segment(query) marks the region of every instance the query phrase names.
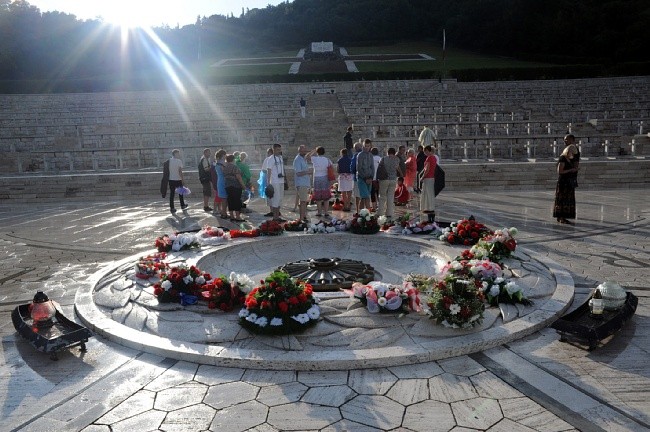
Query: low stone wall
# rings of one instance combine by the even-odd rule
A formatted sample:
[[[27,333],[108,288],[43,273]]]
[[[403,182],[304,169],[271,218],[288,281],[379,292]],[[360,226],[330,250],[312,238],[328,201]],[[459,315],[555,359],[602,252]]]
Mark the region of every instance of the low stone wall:
[[[161,172],[97,172],[62,175],[16,175],[0,177],[0,204],[41,202],[114,200],[118,199],[155,200],[161,198],[160,189]],[[492,190],[510,190],[514,191],[529,190],[554,190],[557,177],[555,163],[550,161],[542,162],[524,162],[448,163],[442,165],[446,172],[446,193],[457,191],[473,191],[486,192]],[[650,186],[650,159],[620,159],[610,160],[583,160],[578,180],[580,190],[599,189],[644,189]],[[186,185],[194,192],[189,201],[201,200],[201,186],[196,172],[188,171],[186,175]],[[253,168],[255,187],[260,168]],[[291,183],[294,179],[289,166],[286,170]]]

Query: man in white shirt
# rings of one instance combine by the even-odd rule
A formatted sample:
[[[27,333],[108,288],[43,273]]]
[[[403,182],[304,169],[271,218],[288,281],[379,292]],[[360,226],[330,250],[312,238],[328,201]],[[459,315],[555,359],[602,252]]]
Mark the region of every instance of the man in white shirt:
[[[285,169],[284,168],[282,153],[282,146],[279,144],[273,144],[273,155],[269,156],[264,162],[267,173],[267,182],[272,185],[274,189],[274,194],[270,201],[270,205],[274,220],[280,222],[284,222],[284,220],[280,218],[280,207],[281,207],[284,194]]]
[[[169,186],[170,192],[169,196],[170,210],[172,214],[177,212],[176,211],[174,204],[175,191],[177,187],[183,186],[183,162],[180,158],[180,150],[175,148],[172,152],[172,157],[169,161]],[[184,197],[179,194],[179,200],[182,210],[186,209],[188,206],[184,201]]]
[[[428,126],[424,126],[424,128],[419,136],[418,142],[424,147],[428,145],[432,145],[433,146],[435,142],[435,137],[433,132]]]

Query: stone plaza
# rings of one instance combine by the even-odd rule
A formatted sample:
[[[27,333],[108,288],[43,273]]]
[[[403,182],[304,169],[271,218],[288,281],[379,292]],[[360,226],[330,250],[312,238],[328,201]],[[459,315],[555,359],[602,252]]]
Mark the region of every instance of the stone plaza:
[[[577,308],[601,281],[615,280],[640,299],[635,316],[618,332],[593,351],[559,341],[559,335],[545,322],[524,335],[478,350],[466,350],[461,336],[446,356],[435,349],[425,355],[393,361],[394,340],[382,346],[376,339],[390,333],[359,323],[346,329],[356,344],[351,351],[374,353],[366,359],[360,355],[329,369],[321,364],[283,364],[276,358],[267,367],[246,357],[236,363],[236,349],[230,355],[231,365],[184,351],[182,346],[161,347],[157,336],[142,331],[135,341],[129,331],[100,326],[82,354],[77,347],[60,352],[58,362],[35,350],[15,332],[9,315],[16,306],[29,302],[37,290],[43,290],[62,307],[67,316],[75,318],[75,300],[92,289],[97,272],[120,265],[126,258],[150,251],[157,236],[172,231],[219,224],[231,229],[237,226],[202,211],[200,197],[191,196],[189,210],[170,216],[165,199],[84,201],[69,199],[57,203],[13,202],[0,206],[2,261],[7,270],[0,280],[0,300],[2,315],[2,431],[118,431],[147,430],[182,431],[364,431],[369,430],[444,431],[638,431],[650,429],[650,367],[646,361],[650,347],[647,267],[650,260],[649,198],[645,188],[615,190],[589,187],[577,191],[578,217],[574,226],[558,225],[551,216],[553,190],[518,191],[448,190],[438,197],[439,220],[453,221],[471,214],[493,228],[517,226],[519,249],[562,273],[563,282],[572,292],[566,301],[567,311]],[[240,247],[251,248],[259,259],[268,259],[269,248],[283,240],[259,238]],[[251,203],[250,224],[262,223],[267,206],[258,198]],[[418,239],[426,248],[443,251],[442,243],[433,237]],[[282,211],[289,220],[296,216],[291,210],[293,195],[286,196]],[[383,234],[368,237],[379,244],[398,240]],[[189,316],[179,312],[178,321],[191,333],[193,327],[184,322]],[[282,353],[281,342],[266,341],[267,347]],[[329,233],[338,243],[354,235]],[[378,337],[355,338],[371,330]],[[323,348],[322,357],[332,356],[332,348]],[[259,340],[248,347],[260,350]],[[191,337],[178,345],[190,345]]]

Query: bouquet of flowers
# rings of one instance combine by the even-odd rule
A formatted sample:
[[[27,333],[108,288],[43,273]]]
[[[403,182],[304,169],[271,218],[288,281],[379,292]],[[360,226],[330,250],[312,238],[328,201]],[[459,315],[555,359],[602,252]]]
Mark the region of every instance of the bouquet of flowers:
[[[160,303],[167,303],[178,302],[182,305],[195,304],[208,281],[212,279],[211,275],[203,272],[194,266],[178,265],[180,266],[172,267],[162,274],[160,282],[154,284],[154,294]]]
[[[193,248],[199,248],[200,245],[196,238],[195,234],[187,233],[173,233],[175,234],[164,235],[157,238],[155,242],[155,246],[159,252],[165,252],[187,250]]]
[[[336,231],[336,227],[334,226],[332,222],[324,221],[322,220],[316,223],[309,224],[305,232],[310,234],[327,233],[332,233]]]
[[[476,222],[473,216],[471,216],[467,219],[460,220],[457,222],[452,222],[448,228],[445,228],[439,238],[441,241],[445,241],[451,244],[460,244],[468,246],[474,245],[482,238],[492,233],[486,226],[480,223]]]
[[[459,277],[468,278],[472,278],[480,280],[493,279],[502,276],[502,269],[498,264],[487,259],[477,260],[479,259],[471,259],[467,260],[461,256],[450,262],[441,269],[442,278],[448,274]]]
[[[254,333],[267,334],[287,334],[305,329],[309,326],[315,325],[320,316],[320,309],[312,295],[313,289],[311,285],[302,281],[292,279],[287,273],[280,271],[275,271],[262,281],[260,285],[248,293],[245,300],[245,307],[239,312],[240,324]]]
[[[524,305],[530,305],[533,303],[524,296],[521,287],[517,285],[514,281],[508,280],[500,277],[483,280],[481,288],[489,305],[497,307],[501,303],[513,304],[520,303]]]
[[[228,230],[218,227],[212,227],[207,225],[195,235],[199,243],[203,245],[212,245],[221,243],[230,239],[230,234],[229,236]]]
[[[284,230],[282,225],[278,221],[270,220],[263,222],[259,225],[258,230],[260,235],[271,236],[277,235],[281,235]]]
[[[403,284],[410,284],[414,287],[420,292],[426,292],[430,291],[435,281],[435,277],[427,275],[414,273],[409,273],[406,277]]]
[[[308,223],[304,221],[301,219],[297,219],[295,220],[286,222],[283,226],[283,227],[285,231],[294,232],[303,232],[307,227],[308,229]]]
[[[379,224],[376,217],[367,209],[361,209],[358,214],[354,214],[351,221],[350,228],[350,232],[357,234],[374,234],[378,232],[380,228]]]
[[[480,324],[483,318],[484,304],[484,295],[482,291],[477,288],[474,280],[466,279],[452,275],[448,275],[434,284],[433,290],[427,300],[430,317],[438,323],[450,328],[469,328],[475,325]]]
[[[484,256],[494,261],[499,262],[503,261],[505,258],[509,258],[516,249],[517,243],[514,237],[517,233],[517,229],[513,227],[509,229],[505,228],[495,231],[491,234],[484,237],[475,245],[474,245],[470,251],[476,255]]]
[[[352,293],[353,297],[359,299],[367,308],[370,313],[387,312],[400,312],[407,313],[410,311],[420,311],[420,306],[419,291],[411,284],[406,284],[401,287],[376,281],[372,281],[366,285],[356,282],[352,284]]]
[[[261,234],[260,233],[258,229],[244,230],[240,230],[234,229],[229,231],[230,237],[231,239],[238,238],[253,238],[257,237]]]
[[[163,271],[169,267],[163,260],[168,256],[165,252],[159,252],[140,258],[135,266],[135,276],[140,279],[148,279],[157,275],[161,271]]]
[[[404,226],[403,230],[403,234],[410,234],[423,235],[433,233],[436,231],[440,231],[440,229],[435,222],[431,222],[421,221],[423,222],[410,221]]]
[[[235,307],[239,307],[243,306],[246,295],[254,283],[247,275],[231,273],[230,278],[226,279],[223,275],[207,282],[201,289],[201,295],[204,300],[208,301],[208,308],[213,309],[217,308],[223,311],[232,311]]]

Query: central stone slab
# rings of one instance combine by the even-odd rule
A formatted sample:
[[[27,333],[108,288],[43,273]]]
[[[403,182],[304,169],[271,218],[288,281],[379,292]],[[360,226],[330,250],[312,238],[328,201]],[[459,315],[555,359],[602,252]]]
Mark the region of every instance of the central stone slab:
[[[506,263],[507,270],[533,301],[533,306],[509,305],[486,309],[484,322],[479,326],[464,330],[446,328],[437,324],[422,313],[398,314],[372,314],[358,301],[341,292],[319,292],[322,321],[302,333],[286,336],[263,336],[251,334],[239,325],[237,312],[226,313],[209,309],[204,305],[159,304],[148,281],[137,280],[133,274],[133,265],[142,254],[130,257],[94,275],[89,286],[78,291],[76,305],[80,318],[94,331],[121,344],[164,356],[206,364],[253,368],[301,370],[326,370],[381,367],[423,362],[480,351],[520,338],[550,324],[568,307],[573,296],[573,282],[567,271],[545,258],[519,249],[516,258]],[[244,272],[257,282],[287,263],[300,263],[315,271],[336,268],[336,263],[345,260],[367,266],[364,271],[368,277],[372,268],[374,279],[400,285],[409,273],[436,274],[447,261],[460,254],[463,248],[449,246],[430,237],[375,235],[359,235],[340,233],[311,235],[287,233],[282,236],[232,240],[220,246],[170,255],[169,261],[197,266],[215,276]]]

